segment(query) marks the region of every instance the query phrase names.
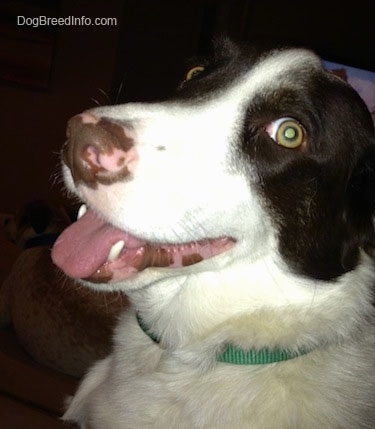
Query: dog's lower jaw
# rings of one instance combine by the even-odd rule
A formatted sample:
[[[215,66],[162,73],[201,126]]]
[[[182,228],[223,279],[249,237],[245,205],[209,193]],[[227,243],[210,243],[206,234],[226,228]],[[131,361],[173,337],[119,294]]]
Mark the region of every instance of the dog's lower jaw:
[[[144,239],[135,236],[104,221],[92,210],[87,210],[78,220],[66,229],[57,240],[52,250],[52,260],[71,277],[78,277],[93,283],[100,283],[119,282],[132,278],[139,273],[150,267],[167,268],[172,269],[188,267],[231,250],[235,244],[234,240],[228,237],[208,238],[188,242],[176,243],[149,242]]]

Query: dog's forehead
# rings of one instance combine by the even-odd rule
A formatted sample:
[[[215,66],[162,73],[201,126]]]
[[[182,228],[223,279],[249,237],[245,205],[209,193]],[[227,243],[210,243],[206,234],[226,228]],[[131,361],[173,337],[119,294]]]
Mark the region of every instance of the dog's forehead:
[[[303,73],[305,75],[314,71],[322,69],[321,59],[312,52],[304,49],[286,49],[280,50],[272,51],[264,56],[262,56],[252,65],[243,71],[243,74],[239,76],[238,82],[241,91],[250,91],[254,88],[256,89],[264,87],[277,86],[283,83],[296,84],[296,78]]]
[[[192,121],[192,112],[205,117],[212,117],[218,128],[228,126],[235,130],[241,126],[243,116],[252,104],[259,101],[259,95],[262,100],[269,100],[273,108],[277,108],[275,101],[275,94],[290,94],[290,89],[296,93],[304,91],[314,76],[322,76],[324,70],[320,58],[311,51],[301,48],[290,48],[270,51],[255,56],[243,54],[230,60],[211,71],[201,79],[191,83],[193,92],[186,97],[182,97],[188,104],[182,103],[180,106],[189,113],[188,120]],[[174,109],[179,110],[179,104],[173,102],[169,105]]]
[[[233,69],[232,79],[224,91],[227,98],[230,93],[233,100],[243,100],[244,103],[257,94],[271,92],[286,88],[302,89],[308,80],[315,74],[323,71],[322,63],[319,57],[311,51],[300,48],[290,48],[288,49],[274,50],[262,54],[257,57],[251,57],[247,58],[245,53],[240,57],[223,69],[223,75],[228,74],[228,68]]]
[[[182,90],[177,92],[177,96],[166,102],[171,106],[178,109],[179,105],[194,111],[211,109],[215,107],[224,107],[225,111],[238,114],[246,109],[259,94],[263,98],[270,94],[272,100],[275,94],[290,90],[298,92],[304,90],[315,76],[322,76],[324,69],[320,58],[312,51],[302,48],[282,48],[255,54],[245,51],[226,58],[221,61],[215,61],[207,66],[207,70],[199,76],[184,84]]]

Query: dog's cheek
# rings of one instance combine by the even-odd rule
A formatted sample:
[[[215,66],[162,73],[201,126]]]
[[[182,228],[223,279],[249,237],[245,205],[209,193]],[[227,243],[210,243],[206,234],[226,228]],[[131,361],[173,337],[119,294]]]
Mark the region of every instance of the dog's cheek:
[[[327,280],[337,277],[354,266],[357,261],[358,249],[348,255],[348,266],[343,269],[342,260],[343,248],[347,234],[342,219],[343,203],[341,199],[343,185],[337,184],[324,173],[324,169],[320,163],[307,157],[279,156],[271,149],[263,149],[261,156],[257,153],[257,159],[253,161],[258,177],[256,187],[263,200],[265,208],[277,229],[278,243],[279,252],[290,267],[298,273],[317,279]]]

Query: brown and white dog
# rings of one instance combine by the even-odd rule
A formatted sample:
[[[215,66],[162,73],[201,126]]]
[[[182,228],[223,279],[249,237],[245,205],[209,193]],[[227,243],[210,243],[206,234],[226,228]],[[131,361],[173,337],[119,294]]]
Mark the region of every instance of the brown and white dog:
[[[129,296],[133,306],[116,326],[114,353],[91,368],[63,417],[94,429],[147,428],[210,429],[373,428],[375,424],[375,334],[372,295],[375,279],[373,218],[375,203],[375,141],[372,120],[362,100],[350,86],[322,68],[321,62],[312,52],[302,49],[275,49],[262,52],[223,41],[210,62],[193,70],[172,100],[158,103],[137,103],[95,108],[70,119],[67,142],[63,149],[63,172],[67,188],[85,203],[78,221],[61,235],[51,253],[56,264],[69,275],[98,290],[122,290]]]

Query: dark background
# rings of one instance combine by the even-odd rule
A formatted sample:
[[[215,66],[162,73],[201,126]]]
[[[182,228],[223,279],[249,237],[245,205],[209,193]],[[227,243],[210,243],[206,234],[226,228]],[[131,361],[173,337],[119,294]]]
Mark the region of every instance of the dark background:
[[[130,101],[158,99],[167,96],[183,76],[187,58],[205,53],[213,37],[224,32],[237,39],[250,40],[273,40],[311,47],[326,59],[370,70],[375,70],[374,28],[375,2],[363,1],[337,2],[250,0],[192,0],[188,2],[144,0],[75,1],[71,0],[19,1],[3,1],[0,7],[0,212],[12,211],[34,198],[46,197],[61,198],[61,185],[56,178],[58,167],[58,151],[65,139],[65,124],[69,117],[95,105],[94,99],[101,104]],[[117,26],[64,26],[35,28],[15,25],[18,14],[29,17],[44,15],[52,17],[117,17]]]

